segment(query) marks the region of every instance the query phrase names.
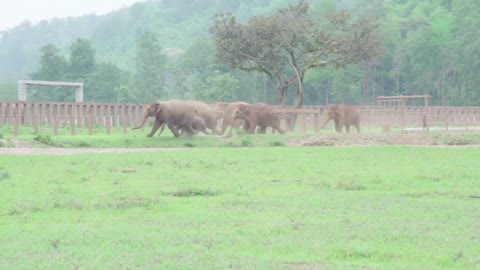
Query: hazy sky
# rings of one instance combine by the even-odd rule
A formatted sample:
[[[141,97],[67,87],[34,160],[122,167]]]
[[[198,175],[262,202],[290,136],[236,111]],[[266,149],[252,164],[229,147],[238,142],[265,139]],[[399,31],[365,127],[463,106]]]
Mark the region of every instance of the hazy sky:
[[[27,20],[33,23],[43,20],[47,20],[56,17],[65,18],[63,17],[77,16],[94,13],[99,14],[104,14],[121,7],[130,5],[141,0],[0,0],[1,5],[0,12],[0,32],[18,25],[22,22]]]

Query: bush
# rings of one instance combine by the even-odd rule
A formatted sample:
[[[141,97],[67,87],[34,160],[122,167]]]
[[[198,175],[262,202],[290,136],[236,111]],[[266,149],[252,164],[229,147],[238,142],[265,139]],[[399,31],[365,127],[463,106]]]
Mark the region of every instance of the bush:
[[[54,143],[52,139],[49,135],[41,136],[43,135],[38,135],[34,137],[34,141],[47,145],[54,145]]]

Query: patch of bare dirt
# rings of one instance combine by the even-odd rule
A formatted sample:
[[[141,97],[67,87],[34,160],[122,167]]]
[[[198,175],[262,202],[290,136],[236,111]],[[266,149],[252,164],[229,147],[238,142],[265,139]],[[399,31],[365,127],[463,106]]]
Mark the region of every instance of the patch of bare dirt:
[[[471,142],[465,141],[462,137],[445,139],[437,135],[413,133],[397,134],[361,134],[349,133],[351,134],[342,133],[340,134],[330,134],[297,138],[290,141],[289,146],[352,146],[356,145],[360,146],[371,145],[444,145],[464,145],[471,144]]]

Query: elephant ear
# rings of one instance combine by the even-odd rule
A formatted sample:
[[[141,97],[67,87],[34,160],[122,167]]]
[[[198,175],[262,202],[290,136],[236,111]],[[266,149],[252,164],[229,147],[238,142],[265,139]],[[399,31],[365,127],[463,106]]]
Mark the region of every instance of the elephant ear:
[[[330,109],[331,110],[337,113],[338,113],[339,108],[338,104],[331,104],[333,105],[329,105],[331,106]]]
[[[156,115],[157,114],[162,110],[162,104],[161,106],[160,102],[155,102],[153,107]]]

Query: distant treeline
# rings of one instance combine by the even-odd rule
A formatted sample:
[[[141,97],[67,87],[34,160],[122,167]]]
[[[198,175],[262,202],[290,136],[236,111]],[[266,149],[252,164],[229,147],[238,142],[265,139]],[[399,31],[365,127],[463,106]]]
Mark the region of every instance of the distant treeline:
[[[191,98],[214,102],[235,100],[256,101],[279,104],[279,97],[262,72],[246,72],[231,68],[215,60],[215,46],[209,31],[212,26],[212,18],[216,13],[231,11],[239,22],[244,23],[254,15],[266,15],[300,1],[276,0],[249,1],[223,0],[165,0],[141,2],[106,15],[87,15],[82,17],[45,21],[35,25],[26,22],[0,35],[0,99],[16,98],[16,79],[28,79],[85,81],[85,101],[112,102],[144,102],[152,99]],[[303,88],[305,104],[347,103],[372,105],[377,95],[431,94],[431,105],[480,106],[480,16],[480,0],[428,0],[424,1],[404,0],[391,1],[373,0],[309,0],[311,16],[321,18],[329,8],[348,9],[354,14],[378,18],[381,29],[381,54],[374,59],[342,67],[329,66],[308,70],[305,75]],[[73,94],[67,89],[34,88],[29,93],[29,100],[73,101]],[[287,104],[294,104],[296,84],[292,84],[287,93]]]

